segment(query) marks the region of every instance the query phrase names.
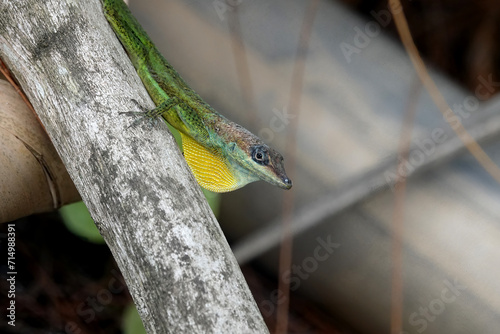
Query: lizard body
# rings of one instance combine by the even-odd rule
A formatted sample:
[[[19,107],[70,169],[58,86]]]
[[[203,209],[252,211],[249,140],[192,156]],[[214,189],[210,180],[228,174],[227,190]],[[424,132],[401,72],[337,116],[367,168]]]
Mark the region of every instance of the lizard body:
[[[196,93],[187,84],[160,53],[122,0],[103,0],[105,16],[127,52],[138,74],[157,108],[145,113],[149,117],[161,117],[181,133],[184,156],[199,185],[213,192],[225,192],[237,189],[251,182],[262,180],[285,189],[291,189],[292,183],[285,173],[282,155],[268,146],[249,131],[219,114]]]

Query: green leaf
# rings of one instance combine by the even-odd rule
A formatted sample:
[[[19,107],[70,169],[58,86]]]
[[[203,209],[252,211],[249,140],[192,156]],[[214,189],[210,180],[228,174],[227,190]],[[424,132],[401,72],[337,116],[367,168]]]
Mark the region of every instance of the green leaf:
[[[202,188],[202,190],[209,204],[211,209],[216,217],[218,217],[220,205],[220,194],[208,191],[208,190]]]
[[[132,302],[124,312],[122,329],[124,334],[144,334],[146,333],[141,319],[134,304]]]
[[[95,243],[103,244],[104,240],[100,234],[88,210],[83,202],[79,202],[67,205],[59,209],[60,214],[66,227],[73,233],[78,236],[88,241]]]

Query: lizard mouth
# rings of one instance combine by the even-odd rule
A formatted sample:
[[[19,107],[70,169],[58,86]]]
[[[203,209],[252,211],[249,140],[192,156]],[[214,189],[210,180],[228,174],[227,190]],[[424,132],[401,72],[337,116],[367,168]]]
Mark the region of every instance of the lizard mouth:
[[[290,190],[288,189],[292,188],[292,180],[285,175],[276,175],[277,177],[276,176],[272,182],[270,182],[270,183],[279,187],[280,188],[287,190]]]

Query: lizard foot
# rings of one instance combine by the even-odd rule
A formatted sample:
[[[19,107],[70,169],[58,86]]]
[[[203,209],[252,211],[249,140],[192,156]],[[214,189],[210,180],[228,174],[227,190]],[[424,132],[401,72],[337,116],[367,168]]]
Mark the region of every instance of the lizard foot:
[[[128,128],[135,127],[146,119],[150,120],[150,125],[154,125],[156,121],[156,118],[152,117],[149,115],[150,111],[139,103],[139,102],[134,99],[130,100],[142,111],[133,111],[119,112],[120,115],[135,116],[141,116],[133,122]]]

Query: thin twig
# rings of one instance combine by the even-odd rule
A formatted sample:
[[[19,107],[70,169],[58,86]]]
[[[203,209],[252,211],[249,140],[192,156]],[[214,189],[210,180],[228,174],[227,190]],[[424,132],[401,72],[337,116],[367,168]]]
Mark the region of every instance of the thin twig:
[[[400,334],[402,330],[403,294],[402,265],[402,245],[404,217],[404,210],[406,183],[406,177],[402,177],[395,183],[394,204],[392,226],[392,265],[391,300],[391,333],[396,334]],[[420,82],[414,81],[410,92],[409,101],[406,114],[402,125],[398,153],[399,158],[398,167],[400,171],[407,163],[411,146],[412,133],[420,88]]]
[[[393,188],[397,180],[400,176],[396,168],[398,160],[397,156],[388,159],[361,175],[355,177],[336,188],[328,195],[305,207],[295,214],[291,224],[292,232],[294,236],[312,227],[371,196],[389,188]],[[281,217],[270,223],[265,227],[248,236],[233,246],[233,251],[240,264],[243,264],[275,247],[281,241]],[[460,139],[454,135],[451,129],[443,130],[443,138],[449,138],[442,143],[436,143],[434,154],[426,155],[426,161],[405,173],[407,178],[412,177],[434,166],[442,164],[464,151],[464,145]],[[475,117],[470,119],[469,133],[476,142],[485,142],[500,135],[500,115],[498,111],[499,101],[489,107],[478,111]],[[428,133],[421,138],[428,138],[432,135]],[[418,149],[418,146],[411,149]]]
[[[255,102],[253,89],[252,85],[248,59],[244,42],[242,37],[241,26],[239,18],[239,13],[238,6],[235,6],[233,10],[230,12],[228,21],[231,38],[231,43],[238,81],[246,108],[251,110],[245,114],[250,118],[249,121],[252,127],[255,127],[257,123],[256,114],[253,109]]]
[[[5,77],[9,83],[13,86],[16,91],[21,97],[28,107],[32,112],[41,126],[45,131],[45,128],[27,97],[16,82],[12,76],[10,71],[2,60],[0,58],[0,71]]]
[[[296,116],[288,132],[286,148],[288,173],[292,180],[294,179],[296,163],[296,157],[297,135],[300,111],[300,106],[304,76],[306,57],[311,33],[314,20],[319,4],[319,0],[311,0],[307,8],[302,25],[299,43],[295,60],[291,84],[289,106],[291,114]],[[277,322],[276,333],[287,333],[288,321],[289,299],[290,280],[281,279],[286,271],[291,269],[293,238],[291,226],[294,210],[295,200],[294,195],[296,193],[292,190],[285,193],[283,200],[283,231],[281,249],[280,247],[278,289],[282,297],[277,309]]]
[[[462,124],[448,104],[433,80],[430,76],[424,63],[418,51],[411,35],[405,15],[400,0],[391,0],[389,3],[399,35],[421,81],[430,95],[435,104],[446,119],[450,119],[446,116],[449,111],[454,115],[457,121],[455,126],[452,127],[456,134],[463,142],[466,147],[469,151],[487,172],[500,184],[500,168],[496,164],[484,151],[466,130]]]

